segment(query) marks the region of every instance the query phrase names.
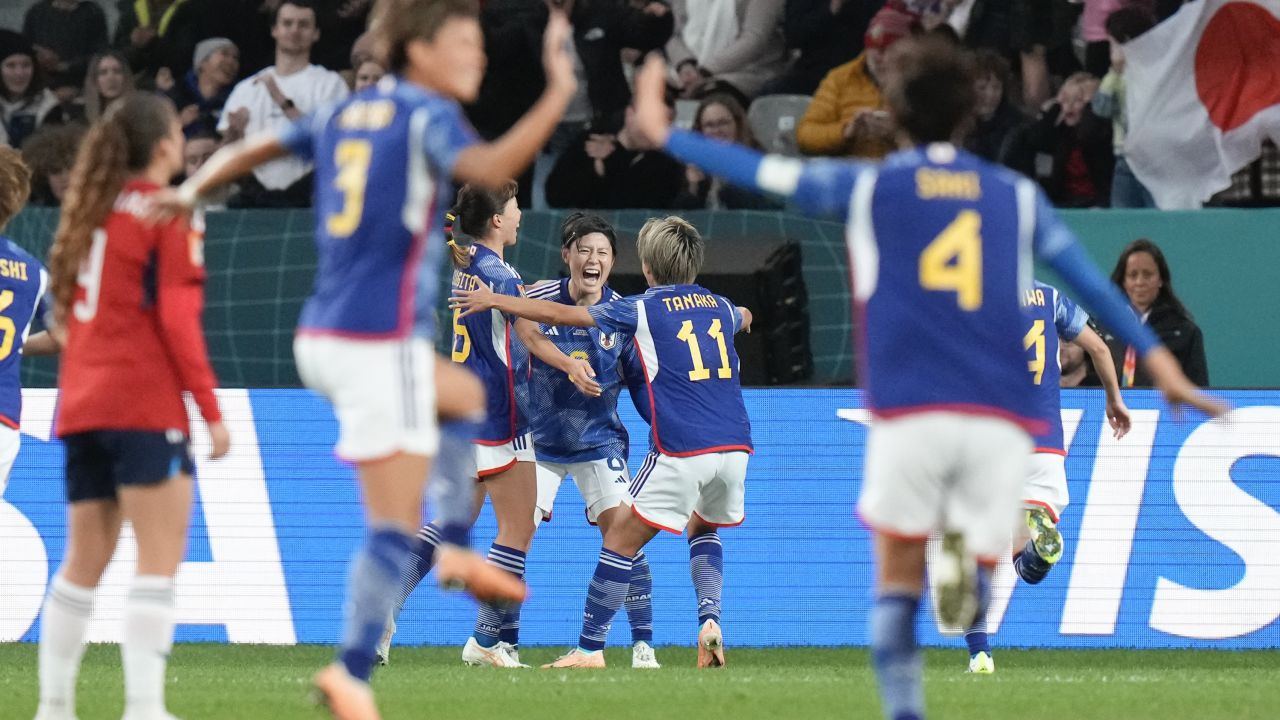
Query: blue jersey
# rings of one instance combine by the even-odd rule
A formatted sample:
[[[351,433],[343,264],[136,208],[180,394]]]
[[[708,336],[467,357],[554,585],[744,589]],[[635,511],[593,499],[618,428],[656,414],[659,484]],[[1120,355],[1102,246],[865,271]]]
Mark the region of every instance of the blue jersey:
[[[1026,357],[1026,371],[1030,374],[1038,403],[1039,417],[1049,425],[1048,431],[1035,434],[1035,451],[1065,455],[1060,396],[1061,372],[1059,358],[1059,338],[1070,341],[1078,337],[1088,323],[1089,316],[1066,296],[1052,286],[1036,281],[1033,289],[1024,294],[1022,303],[1029,316],[1023,325],[1027,328],[1023,337],[1023,346]]]
[[[581,393],[564,373],[534,358],[530,390],[529,415],[538,459],[558,463],[571,463],[614,458],[627,459],[629,437],[616,409],[620,391],[633,382],[644,382],[633,338],[630,334],[603,331],[598,328],[582,328],[542,324],[540,329],[544,336],[566,355],[589,362],[603,391],[600,396],[592,398]],[[540,284],[527,290],[527,297],[575,305],[568,288],[569,280],[565,278],[559,281]],[[599,304],[608,303],[622,296],[605,286]]]
[[[445,247],[442,231],[443,210],[452,192],[451,175],[459,153],[478,140],[456,102],[389,75],[377,85],[287,127],[278,140],[296,155],[315,162],[315,194],[317,269],[313,293],[304,306],[299,323],[302,332],[371,339],[435,335],[435,309],[439,285],[440,264]]]
[[[652,451],[677,457],[732,451],[752,452],[750,425],[741,391],[738,359],[732,338],[742,325],[742,315],[730,301],[697,285],[651,287],[646,293],[587,308],[601,332],[633,335],[647,388]]]
[[[39,261],[8,238],[0,237],[0,424],[17,429],[21,420],[22,392],[20,380],[21,352],[32,322],[37,315],[43,318],[49,309],[45,295],[48,285],[48,273]]]
[[[527,412],[529,368],[529,353],[514,333],[515,316],[507,316],[495,309],[458,319],[459,311],[454,311],[452,361],[463,364],[481,380],[486,393],[486,417],[474,442],[486,445],[502,445],[528,432]],[[496,293],[518,297],[523,296],[523,283],[518,272],[491,250],[476,243],[471,249],[471,264],[465,269],[453,271],[452,290],[473,290],[483,285]]]

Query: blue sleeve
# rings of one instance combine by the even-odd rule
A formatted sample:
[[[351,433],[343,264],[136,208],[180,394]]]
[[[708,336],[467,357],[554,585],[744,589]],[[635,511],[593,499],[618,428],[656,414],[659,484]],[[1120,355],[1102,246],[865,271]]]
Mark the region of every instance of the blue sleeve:
[[[1159,346],[1159,341],[1149,329],[1140,323],[1119,291],[1092,263],[1084,249],[1077,241],[1073,232],[1059,219],[1043,193],[1037,189],[1035,214],[1034,245],[1036,253],[1054,269],[1086,304],[1092,308],[1100,321],[1110,330],[1144,355]]]
[[[868,165],[844,160],[821,159],[806,162],[793,199],[800,209],[810,215],[847,219],[853,190],[859,173]]]
[[[598,304],[588,307],[588,311],[599,329],[607,333],[622,333],[630,336],[635,334],[638,324],[638,300],[634,298],[619,298],[608,303]]]
[[[619,358],[623,381],[627,388],[633,404],[641,418],[647,423],[651,423],[651,409],[649,404],[646,379],[643,365],[640,361],[634,338],[627,337]]]
[[[278,142],[296,157],[311,162],[314,158],[314,140],[317,134],[317,126],[320,122],[315,114],[310,114],[299,118],[295,121],[282,127],[277,138]]]
[[[1088,323],[1089,315],[1062,292],[1055,291],[1055,324],[1059,336],[1069,341],[1073,340],[1078,337]]]
[[[480,141],[476,132],[463,115],[459,106],[452,102],[442,102],[433,113],[424,131],[423,147],[431,163],[444,174],[452,175],[459,153]]]

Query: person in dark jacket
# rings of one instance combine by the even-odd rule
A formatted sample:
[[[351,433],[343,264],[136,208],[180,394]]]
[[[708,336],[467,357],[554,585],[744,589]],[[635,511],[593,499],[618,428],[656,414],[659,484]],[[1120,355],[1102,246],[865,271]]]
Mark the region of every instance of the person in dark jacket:
[[[135,74],[136,85],[143,89],[166,85],[174,80],[183,78],[191,66],[194,49],[197,43],[210,35],[210,13],[216,10],[216,4],[205,0],[118,0],[119,17],[113,45],[124,53]],[[165,68],[164,79],[157,82],[157,75]]]
[[[1013,102],[1009,92],[1012,87],[1013,77],[1008,61],[998,53],[989,49],[980,49],[974,53],[975,80],[977,101],[975,105],[975,125],[966,143],[967,149],[985,159],[994,162],[998,162],[1010,139],[1018,129],[1028,124],[1031,119]]]
[[[829,71],[852,60],[863,51],[862,39],[872,18],[884,3],[880,0],[786,0],[783,28],[788,50],[798,55],[783,74],[767,83],[759,94],[793,94],[812,95]]]
[[[663,47],[673,33],[674,19],[667,3],[653,0],[636,5],[626,0],[576,0],[571,17],[574,29],[574,44],[585,73],[588,98],[592,107],[594,122],[619,123],[631,99],[630,86],[625,75],[620,55],[623,49],[637,50],[642,54]]]
[[[1169,267],[1160,248],[1149,239],[1139,239],[1129,244],[1120,255],[1111,276],[1112,282],[1124,291],[1135,313],[1173,354],[1190,380],[1200,386],[1208,386],[1210,382],[1205,353],[1203,333],[1174,291]],[[1104,328],[1101,333],[1110,349],[1122,387],[1152,387],[1152,381],[1142,365],[1138,364],[1133,350]],[[1096,384],[1096,373],[1090,372],[1089,384]]]
[[[52,77],[60,73],[84,76],[89,57],[109,47],[105,13],[96,2],[81,0],[41,0],[29,8],[24,18],[22,33],[35,45],[38,61],[47,76]]]

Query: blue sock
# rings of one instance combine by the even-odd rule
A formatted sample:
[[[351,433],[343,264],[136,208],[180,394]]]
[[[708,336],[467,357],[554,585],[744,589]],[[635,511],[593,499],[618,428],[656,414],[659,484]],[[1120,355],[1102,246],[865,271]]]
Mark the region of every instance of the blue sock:
[[[992,571],[984,566],[979,566],[978,581],[979,607],[973,623],[965,634],[965,639],[969,649],[970,656],[983,652],[990,654],[991,650],[988,637],[986,619],[991,597],[991,585]]]
[[[584,609],[582,630],[579,641],[579,648],[589,651],[598,651],[604,648],[613,618],[625,602],[632,575],[633,559],[603,548],[600,552],[597,566],[590,584]]]
[[[1029,540],[1023,550],[1014,557],[1013,562],[1016,571],[1023,580],[1030,584],[1038,584],[1045,578],[1053,566],[1042,559],[1035,550],[1033,542]]]
[[[625,601],[625,605],[631,629],[632,643],[643,642],[651,643],[653,634],[652,625],[653,620],[652,597],[652,578],[647,558],[642,550],[634,556],[631,578]]]
[[[719,622],[721,609],[720,605],[723,582],[723,550],[720,538],[714,531],[689,538],[690,569],[698,603],[698,623],[700,627],[708,619]]]
[[[524,576],[526,558],[526,553],[496,545],[490,548],[488,561],[492,564],[496,564],[522,580]],[[513,646],[518,646],[519,642],[520,616],[521,605],[512,605],[504,614],[499,633],[499,641],[507,643]]]
[[[492,604],[486,603],[480,606],[473,636],[479,645],[490,649],[502,640],[503,627],[507,617],[508,611]],[[489,550],[488,562],[523,578],[525,556],[524,552],[494,543]],[[514,628],[518,638],[518,615],[517,613]]]
[[[439,449],[433,463],[428,488],[429,497],[435,512],[434,523],[438,529],[440,542],[465,547],[470,544],[470,530],[474,515],[475,503],[475,484],[472,477],[473,467],[473,450],[470,439],[476,435],[477,423],[473,421],[453,421],[441,424]]]
[[[435,551],[440,542],[439,529],[432,523],[427,523],[417,533],[415,547],[411,552],[411,562],[407,564],[404,572],[401,577],[399,590],[394,608],[397,616],[412,593],[430,571],[434,564],[434,557]]]
[[[924,717],[923,662],[916,640],[915,621],[920,598],[907,595],[887,594],[877,598],[870,614],[870,629],[872,660],[880,692],[884,717],[888,720],[920,720]]]
[[[383,527],[372,529],[351,564],[347,593],[343,638],[338,657],[352,677],[365,681],[370,677],[377,643],[384,630],[387,619],[396,597],[396,588],[403,573],[411,558],[414,542],[410,536],[392,528]]]

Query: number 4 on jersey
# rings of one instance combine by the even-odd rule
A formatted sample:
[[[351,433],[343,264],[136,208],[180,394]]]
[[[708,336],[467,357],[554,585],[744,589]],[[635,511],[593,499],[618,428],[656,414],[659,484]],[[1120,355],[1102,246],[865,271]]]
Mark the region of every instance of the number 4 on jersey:
[[[981,217],[976,210],[962,210],[950,224],[924,249],[919,260],[919,283],[926,290],[951,291],[956,293],[958,306],[963,310],[972,312],[980,309],[982,305],[983,282],[982,271]]]

